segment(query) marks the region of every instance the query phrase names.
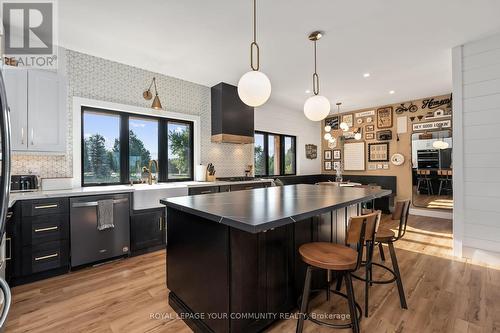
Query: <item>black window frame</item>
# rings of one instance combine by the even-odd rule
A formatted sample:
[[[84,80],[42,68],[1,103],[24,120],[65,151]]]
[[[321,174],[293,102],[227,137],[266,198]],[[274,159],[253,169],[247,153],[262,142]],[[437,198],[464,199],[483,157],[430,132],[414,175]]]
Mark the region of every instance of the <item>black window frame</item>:
[[[175,182],[192,181],[194,178],[194,123],[191,121],[179,119],[132,113],[94,107],[81,106],[81,134],[80,138],[81,152],[81,160],[80,164],[81,170],[81,187],[119,185],[130,184],[129,130],[129,122],[130,118],[140,118],[158,121],[158,182]],[[95,112],[110,115],[119,116],[120,122],[120,130],[119,134],[120,146],[120,182],[116,182],[90,183],[86,184],[84,177],[84,169],[83,165],[84,161],[84,117],[85,111]],[[168,179],[168,124],[171,122],[189,125],[190,145],[190,176],[185,178]]]
[[[254,135],[259,134],[264,136],[264,151],[263,151],[265,162],[265,174],[255,174],[256,177],[267,177],[288,176],[292,176],[297,174],[297,140],[296,136],[292,135],[261,131],[254,131]],[[269,158],[268,154],[269,144],[269,135],[276,136],[280,138],[280,149],[279,153],[280,159],[279,174],[275,175],[269,175]],[[284,141],[285,137],[292,138],[294,143],[293,145],[295,149],[294,158],[294,172],[285,174],[285,148]],[[254,165],[255,163],[255,156],[254,158]]]

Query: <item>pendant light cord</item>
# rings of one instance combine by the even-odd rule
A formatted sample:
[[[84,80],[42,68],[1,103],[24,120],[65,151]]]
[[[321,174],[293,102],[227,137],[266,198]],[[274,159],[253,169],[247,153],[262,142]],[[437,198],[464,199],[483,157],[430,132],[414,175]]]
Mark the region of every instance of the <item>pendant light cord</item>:
[[[257,22],[256,15],[256,0],[253,0],[253,40],[251,44],[250,51],[250,59],[251,69],[254,71],[258,71],[260,67],[260,52],[259,47],[256,40],[256,20]],[[254,65],[254,51],[256,54],[256,62]]]
[[[320,86],[319,83],[319,76],[317,73],[317,49],[316,51],[317,45],[317,40],[315,40],[313,41],[314,45],[314,64],[313,83],[313,91],[314,95],[318,95]]]
[[[157,90],[156,81],[155,77],[153,77],[154,88],[155,90],[155,94],[157,97],[158,93]]]

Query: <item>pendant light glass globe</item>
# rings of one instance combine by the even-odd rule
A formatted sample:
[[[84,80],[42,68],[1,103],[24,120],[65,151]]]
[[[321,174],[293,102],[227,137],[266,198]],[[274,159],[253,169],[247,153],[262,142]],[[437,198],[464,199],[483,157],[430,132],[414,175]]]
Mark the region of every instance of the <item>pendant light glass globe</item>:
[[[332,128],[331,127],[330,125],[326,125],[324,128],[325,133],[326,132],[330,132]]]
[[[312,121],[320,121],[326,118],[330,111],[330,103],[326,97],[318,95],[313,96],[308,98],[304,105],[304,113],[307,118]]]
[[[326,133],[324,136],[324,138],[325,140],[329,140],[332,136],[330,133]]]
[[[246,104],[252,107],[257,107],[263,105],[269,98],[271,94],[271,83],[268,77],[263,73],[259,71],[253,71],[253,70],[244,74],[240,79],[238,83],[238,94],[241,100]]]
[[[348,131],[349,127],[347,124],[348,123],[342,122],[339,126],[340,129],[345,132]]]
[[[354,136],[355,140],[360,140],[362,137],[361,133],[357,132]]]

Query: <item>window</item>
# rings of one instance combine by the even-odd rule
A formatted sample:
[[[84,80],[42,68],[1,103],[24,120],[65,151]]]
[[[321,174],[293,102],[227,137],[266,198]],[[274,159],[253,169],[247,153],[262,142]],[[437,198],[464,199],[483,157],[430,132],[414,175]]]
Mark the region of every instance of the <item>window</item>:
[[[158,161],[158,171],[153,166],[151,171],[158,174],[158,179],[163,182],[189,180],[193,180],[193,126],[191,122],[156,117],[135,115],[124,113],[85,107],[82,107],[82,186],[116,184],[127,184],[131,182],[141,182],[150,161],[154,160]]]
[[[255,175],[266,175],[266,159],[264,153],[265,148],[264,147],[264,134],[259,133],[255,133],[254,142],[254,159],[255,171]]]
[[[296,156],[295,137],[288,136],[284,136],[284,174],[287,175],[292,175],[296,173]]]
[[[283,135],[263,132],[255,132],[254,141],[254,154],[255,176],[262,176],[292,175],[296,174],[296,136]]]
[[[151,160],[158,160],[158,120],[154,119],[148,119],[133,117],[129,117],[129,180],[136,182],[141,180],[142,168],[148,166]],[[155,169],[153,172],[157,172]]]
[[[83,129],[82,133],[83,137],[83,157],[82,166],[84,183],[101,183],[112,184],[121,182],[120,155],[120,116],[111,114],[103,114],[91,111],[84,113],[83,120]]]
[[[191,138],[191,125],[184,123],[172,122],[168,122],[168,175],[169,179],[189,179],[192,172],[192,152],[191,154],[192,148],[190,144]]]

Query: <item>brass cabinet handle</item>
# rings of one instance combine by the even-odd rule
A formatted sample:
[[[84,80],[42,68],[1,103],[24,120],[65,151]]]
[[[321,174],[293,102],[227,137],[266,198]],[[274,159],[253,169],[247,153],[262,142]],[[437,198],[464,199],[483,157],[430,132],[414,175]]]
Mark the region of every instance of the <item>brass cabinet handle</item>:
[[[159,220],[159,229],[161,232],[162,228],[162,217],[160,217]]]
[[[48,204],[50,205],[46,205],[36,206],[33,208],[37,209],[45,209],[54,208],[58,208],[58,204]]]
[[[12,258],[12,248],[11,250],[12,241],[10,237],[9,237],[7,238],[6,239],[6,243],[8,240],[9,244],[8,246],[9,252],[8,258],[7,256],[7,254],[5,260],[11,260]]]
[[[54,227],[50,227],[35,229],[34,231],[35,233],[42,232],[50,231],[54,230],[58,230],[58,226],[52,226]]]
[[[58,253],[53,253],[55,254],[52,254],[40,257],[35,257],[34,260],[37,261],[48,259],[56,257],[58,257]]]
[[[31,145],[34,145],[34,128],[31,128]]]
[[[21,144],[24,145],[24,127],[22,127],[21,130]]]
[[[247,186],[249,187],[245,187],[245,190],[253,189],[253,187],[251,186]]]
[[[210,190],[204,190],[206,191],[201,191],[200,194],[207,194],[213,192]]]

